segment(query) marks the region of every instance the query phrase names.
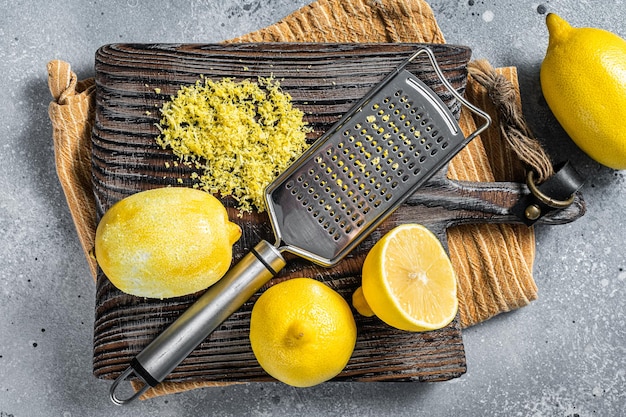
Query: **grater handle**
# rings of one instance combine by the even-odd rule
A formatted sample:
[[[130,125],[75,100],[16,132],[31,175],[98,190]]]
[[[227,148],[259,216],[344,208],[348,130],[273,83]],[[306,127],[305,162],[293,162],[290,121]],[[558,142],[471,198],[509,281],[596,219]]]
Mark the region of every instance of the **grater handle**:
[[[236,311],[287,264],[277,248],[263,240],[238,262],[228,273],[212,286],[186,311],[132,360],[129,368],[117,378],[110,390],[110,398],[116,404],[121,405],[131,401],[151,387],[155,386],[162,381],[216,328]],[[134,373],[146,384],[130,398],[120,399],[116,393],[119,383]]]
[[[436,74],[446,88],[460,103],[466,107],[473,113],[477,115],[486,122],[481,125],[476,130],[466,137],[465,143],[468,143],[477,136],[489,127],[491,123],[491,118],[488,113],[487,113],[471,103],[450,84],[440,67],[433,52],[428,48],[421,48],[410,57],[406,61],[401,67],[404,67],[415,59],[420,55],[425,53],[428,57],[433,68]]]

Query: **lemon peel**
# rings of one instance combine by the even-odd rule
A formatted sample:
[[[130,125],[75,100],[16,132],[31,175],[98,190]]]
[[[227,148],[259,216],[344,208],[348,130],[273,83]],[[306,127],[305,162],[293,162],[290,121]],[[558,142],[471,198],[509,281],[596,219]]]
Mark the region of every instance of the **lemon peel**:
[[[123,292],[141,297],[158,298],[168,298],[190,294],[205,289],[219,280],[229,269],[232,259],[232,245],[241,237],[241,230],[238,225],[229,221],[226,210],[219,200],[205,192],[183,187],[166,187],[136,193],[117,202],[103,216],[97,227],[95,241],[95,258],[108,279]]]

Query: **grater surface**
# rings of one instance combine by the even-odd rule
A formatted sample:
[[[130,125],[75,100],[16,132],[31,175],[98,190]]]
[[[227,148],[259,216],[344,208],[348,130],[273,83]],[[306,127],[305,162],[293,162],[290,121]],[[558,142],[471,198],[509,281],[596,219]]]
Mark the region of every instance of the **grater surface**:
[[[464,137],[455,118],[439,97],[413,74],[403,69],[397,69],[310,147],[306,152],[267,188],[265,197],[275,235],[283,250],[293,253],[322,265],[329,266],[338,262],[430,177],[441,168],[476,135]]]

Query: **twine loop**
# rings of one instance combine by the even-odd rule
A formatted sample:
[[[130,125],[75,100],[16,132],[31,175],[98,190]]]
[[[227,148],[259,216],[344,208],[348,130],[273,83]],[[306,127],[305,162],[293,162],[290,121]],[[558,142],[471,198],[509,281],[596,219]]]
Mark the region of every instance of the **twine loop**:
[[[516,92],[513,83],[495,71],[487,60],[478,60],[468,63],[468,73],[486,90],[491,101],[495,106],[499,116],[498,126],[502,137],[522,162],[535,172],[537,181],[541,183],[551,177],[554,173],[553,165],[549,157],[526,123],[521,108],[516,99]]]

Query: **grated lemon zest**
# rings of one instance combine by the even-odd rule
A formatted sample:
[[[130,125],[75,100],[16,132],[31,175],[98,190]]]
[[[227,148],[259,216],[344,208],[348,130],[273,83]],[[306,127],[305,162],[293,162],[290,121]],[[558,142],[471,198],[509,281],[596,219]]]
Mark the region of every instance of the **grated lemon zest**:
[[[310,131],[303,119],[303,112],[292,106],[291,96],[280,89],[280,84],[272,78],[259,78],[257,83],[246,79],[238,82],[228,78],[216,81],[204,77],[193,85],[183,86],[171,100],[164,103],[160,110],[162,117],[157,127],[161,131],[155,142],[163,148],[172,150],[182,163],[200,171],[191,177],[199,182],[196,187],[221,196],[231,196],[237,201],[240,212],[250,212],[256,208],[260,213],[266,209],[263,196],[265,187],[290,165],[307,147],[306,134]]]

